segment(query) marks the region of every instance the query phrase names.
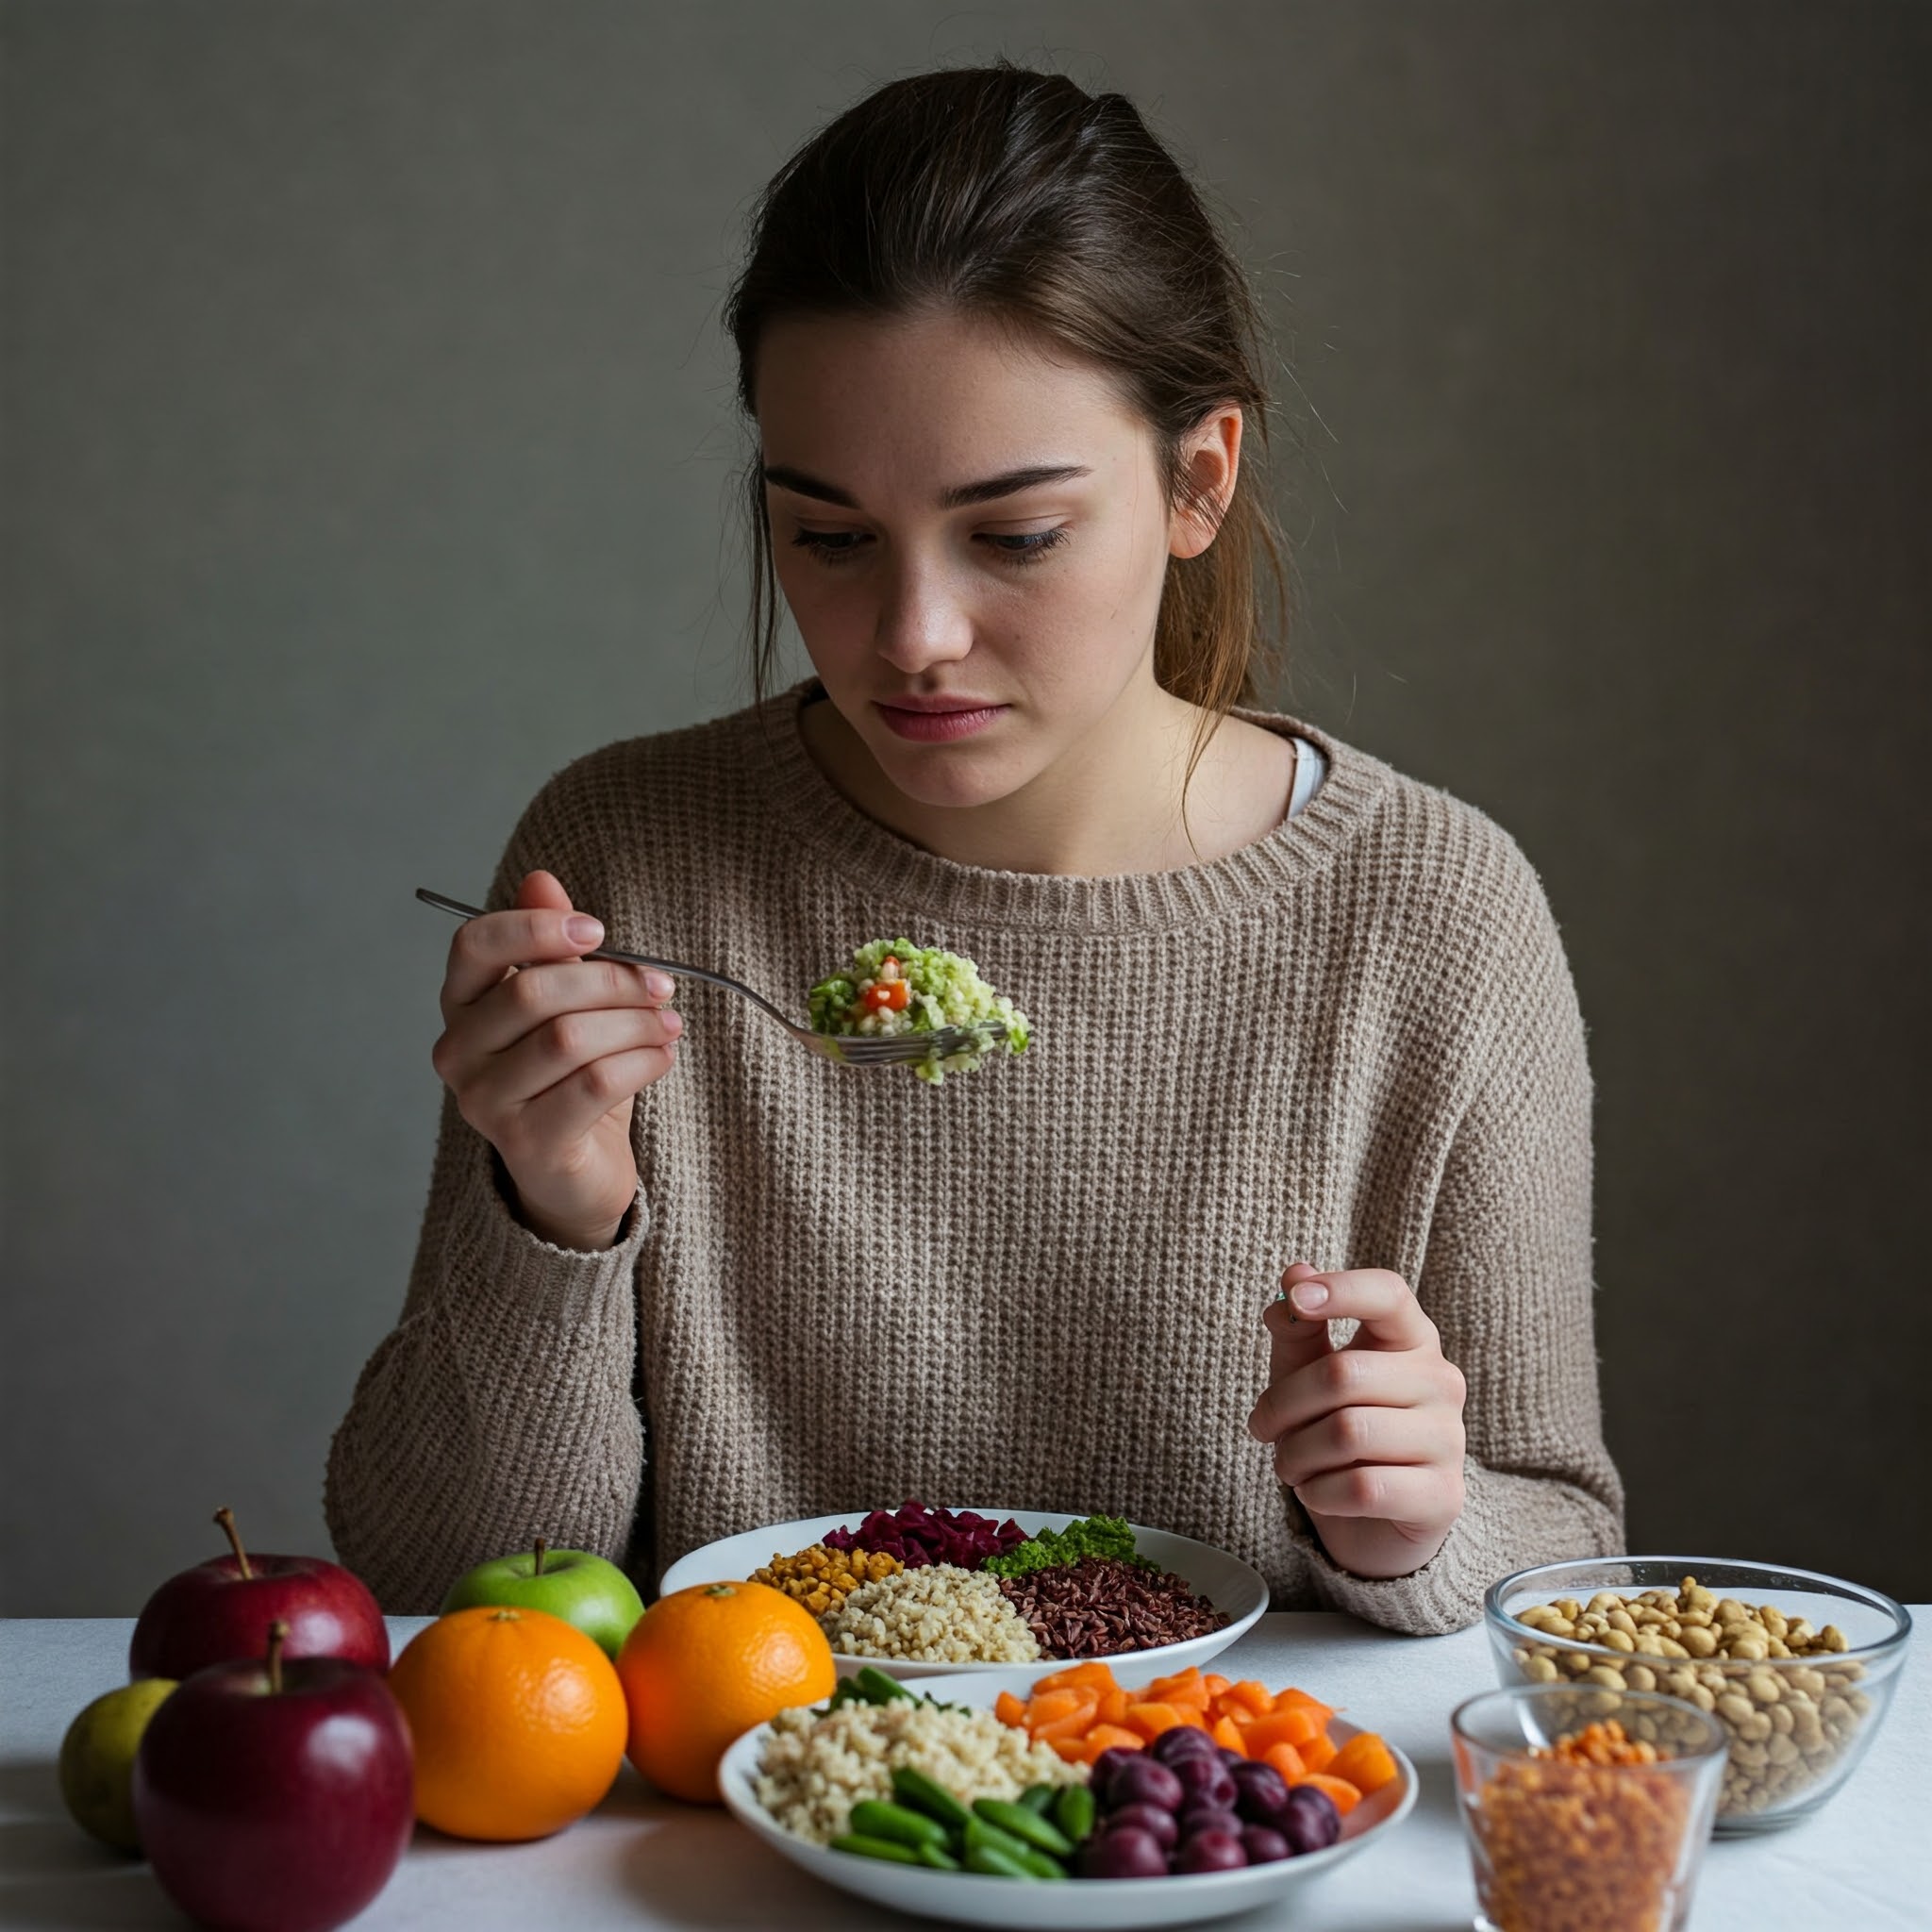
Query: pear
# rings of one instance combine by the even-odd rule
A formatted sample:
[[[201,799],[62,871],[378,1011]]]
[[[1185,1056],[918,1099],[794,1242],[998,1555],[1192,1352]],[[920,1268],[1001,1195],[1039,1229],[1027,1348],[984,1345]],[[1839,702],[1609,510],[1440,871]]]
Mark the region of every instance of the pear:
[[[150,1719],[176,1686],[175,1680],[154,1677],[139,1679],[96,1698],[76,1715],[64,1736],[58,1757],[58,1776],[62,1798],[75,1822],[98,1840],[122,1853],[140,1857],[141,1845],[135,1824],[131,1790],[135,1757]]]

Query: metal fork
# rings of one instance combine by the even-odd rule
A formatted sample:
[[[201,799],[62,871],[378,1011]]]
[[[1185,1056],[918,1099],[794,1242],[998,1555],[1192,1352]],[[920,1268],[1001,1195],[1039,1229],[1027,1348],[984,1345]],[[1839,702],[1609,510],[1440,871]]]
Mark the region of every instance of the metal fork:
[[[743,996],[809,1051],[839,1064],[859,1067],[903,1066],[987,1045],[1005,1038],[1007,1029],[999,1022],[890,1035],[828,1036],[798,1024],[751,988],[728,976],[709,970],[606,946],[581,956],[655,969],[675,976],[697,979]],[[483,915],[483,909],[419,887],[414,895],[424,903],[466,920]]]

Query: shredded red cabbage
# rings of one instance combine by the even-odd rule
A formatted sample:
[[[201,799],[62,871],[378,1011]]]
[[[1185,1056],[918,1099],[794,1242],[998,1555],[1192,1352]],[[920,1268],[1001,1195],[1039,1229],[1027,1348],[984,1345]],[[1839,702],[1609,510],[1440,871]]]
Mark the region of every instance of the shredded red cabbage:
[[[958,1512],[930,1508],[916,1500],[908,1500],[895,1511],[873,1510],[856,1530],[833,1530],[823,1538],[824,1544],[834,1549],[857,1549],[892,1555],[908,1569],[947,1562],[971,1571],[1025,1540],[1025,1535],[1011,1519],[1002,1524],[966,1509]]]

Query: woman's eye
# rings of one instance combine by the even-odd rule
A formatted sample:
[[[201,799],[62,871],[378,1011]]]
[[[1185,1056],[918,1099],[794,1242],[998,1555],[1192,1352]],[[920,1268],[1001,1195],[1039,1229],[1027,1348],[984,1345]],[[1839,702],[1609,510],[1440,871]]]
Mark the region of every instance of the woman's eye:
[[[817,532],[801,529],[792,540],[793,544],[824,562],[837,563],[854,555],[865,539],[861,532]]]
[[[1039,532],[1015,534],[982,533],[974,540],[988,546],[1002,564],[1022,567],[1031,564],[1066,541],[1067,533],[1062,527]],[[793,537],[791,542],[823,563],[837,565],[859,554],[872,539],[864,532],[824,532],[801,529]]]
[[[1003,562],[1024,566],[1038,560],[1050,551],[1066,541],[1065,528],[1053,528],[1041,532],[1014,535],[984,535],[981,540],[991,545]]]

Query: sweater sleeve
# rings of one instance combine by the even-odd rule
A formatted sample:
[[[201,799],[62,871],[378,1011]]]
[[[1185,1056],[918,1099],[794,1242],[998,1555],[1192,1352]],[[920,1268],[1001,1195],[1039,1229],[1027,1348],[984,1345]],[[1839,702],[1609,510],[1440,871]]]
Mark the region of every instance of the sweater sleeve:
[[[340,1559],[366,1581],[389,1614],[433,1613],[451,1582],[474,1564],[530,1545],[536,1537],[622,1561],[630,1537],[644,1467],[643,1427],[631,1391],[636,1341],[636,1269],[649,1217],[641,1188],[610,1249],[589,1254],[561,1249],[535,1236],[510,1212],[495,1152],[444,1094],[429,1194],[401,1317],[366,1363],[329,1451],[325,1486],[325,1516]],[[489,904],[502,906],[541,848],[534,806],[505,856]]]
[[[1381,1625],[1421,1635],[1451,1631],[1476,1621],[1490,1585],[1521,1567],[1614,1552],[1624,1542],[1622,1486],[1604,1441],[1592,1319],[1591,1081],[1580,1011],[1556,927],[1539,886],[1535,888],[1528,944],[1510,974],[1486,1071],[1454,1137],[1431,1214],[1424,1259],[1413,1286],[1466,1381],[1466,1505],[1441,1551],[1416,1573],[1391,1579],[1361,1579],[1329,1560],[1292,1495],[1284,1491],[1291,1528],[1321,1599]]]

